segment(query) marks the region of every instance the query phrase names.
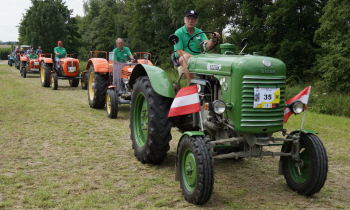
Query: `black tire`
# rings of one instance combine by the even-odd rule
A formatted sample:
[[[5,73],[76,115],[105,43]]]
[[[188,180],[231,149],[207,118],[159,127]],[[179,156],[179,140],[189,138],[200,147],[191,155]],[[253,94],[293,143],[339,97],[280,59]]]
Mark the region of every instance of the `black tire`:
[[[164,160],[169,149],[169,142],[171,139],[171,123],[167,116],[171,103],[171,99],[158,95],[153,89],[148,77],[144,76],[138,78],[134,85],[131,100],[130,122],[132,145],[136,158],[143,163],[159,164]],[[147,105],[145,113],[141,114],[142,110],[139,110],[139,104],[138,102],[139,98]],[[142,118],[147,118],[147,124],[141,124]],[[146,134],[142,132],[147,132]]]
[[[107,80],[106,76],[100,74],[95,72],[94,69],[93,65],[91,65],[89,70],[88,79],[88,98],[89,104],[91,108],[100,109],[104,108],[105,104],[107,87]]]
[[[283,174],[289,187],[293,190],[297,192],[302,195],[310,196],[320,191],[326,181],[328,169],[328,160],[326,150],[321,141],[316,135],[312,134],[306,134],[302,133],[300,139],[300,156],[303,161],[299,174],[296,166],[296,162],[289,156],[281,157],[282,169]],[[286,142],[282,147],[282,152],[290,152],[292,149],[292,142]]]
[[[79,79],[75,78],[73,78],[69,80],[70,87],[78,87],[79,85]]]
[[[117,118],[118,114],[118,99],[117,94],[115,90],[116,89],[109,89],[107,90],[106,99],[106,110],[107,116],[112,119],[113,119]]]
[[[51,73],[51,87],[53,90],[57,90],[58,88],[58,81],[57,74],[55,73]]]
[[[85,72],[81,74],[81,88],[85,90],[87,89],[87,83],[88,81],[86,72]]]
[[[177,165],[177,174],[179,175],[180,185],[183,194],[185,199],[189,202],[197,205],[201,205],[206,203],[210,199],[213,189],[214,180],[213,161],[210,152],[209,148],[205,142],[203,136],[190,136],[184,135],[180,140],[177,151],[177,157],[176,161]],[[196,164],[193,167],[193,162]],[[191,169],[195,167],[195,170]],[[193,172],[197,172],[193,174]]]
[[[20,73],[21,77],[25,78],[26,76],[26,62],[21,62],[20,65]]]
[[[51,71],[51,66],[49,64],[45,64],[43,61],[40,66],[40,79],[42,87],[50,87],[51,79],[50,81],[51,77],[50,78]]]

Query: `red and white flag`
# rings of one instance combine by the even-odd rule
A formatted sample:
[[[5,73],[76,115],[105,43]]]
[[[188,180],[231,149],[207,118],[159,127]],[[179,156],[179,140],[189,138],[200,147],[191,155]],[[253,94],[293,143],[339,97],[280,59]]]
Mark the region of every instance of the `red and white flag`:
[[[186,87],[180,89],[176,95],[176,96],[171,106],[170,110],[168,114],[168,117],[172,117],[177,116],[198,112],[200,111],[200,104],[198,90],[197,85],[194,85]]]
[[[311,86],[308,86],[295,96],[287,100],[286,104],[288,104],[288,105],[296,101],[300,101],[306,106],[308,102],[309,97],[311,89]],[[284,112],[284,122],[286,123],[291,115],[293,114],[292,110],[288,107],[285,107]]]

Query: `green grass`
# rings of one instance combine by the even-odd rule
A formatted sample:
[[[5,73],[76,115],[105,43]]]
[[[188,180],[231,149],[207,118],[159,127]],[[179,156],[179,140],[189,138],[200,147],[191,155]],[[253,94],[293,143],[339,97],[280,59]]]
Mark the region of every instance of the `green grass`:
[[[135,159],[131,146],[129,124],[129,105],[122,106],[117,120],[108,119],[104,110],[96,110],[89,108],[87,101],[87,92],[79,88],[70,88],[67,81],[59,80],[59,87],[57,91],[41,87],[38,76],[32,75],[25,79],[21,78],[18,71],[5,65],[0,66],[0,208],[11,209],[140,209],[166,208],[187,209],[200,208],[186,202],[183,198],[174,171],[176,147],[180,134],[174,130],[168,157],[162,165],[156,166],[142,164]],[[215,160],[215,181],[214,192],[211,199],[203,208],[216,209],[246,208],[251,209],[293,209],[300,208],[325,209],[346,208],[350,207],[350,159],[349,155],[350,119],[308,112],[306,116],[306,128],[317,130],[327,149],[329,160],[329,170],[327,182],[321,192],[310,198],[299,195],[288,188],[282,176],[277,175],[278,158],[246,159],[241,161]],[[287,126],[291,129],[298,128],[301,116],[293,116]]]

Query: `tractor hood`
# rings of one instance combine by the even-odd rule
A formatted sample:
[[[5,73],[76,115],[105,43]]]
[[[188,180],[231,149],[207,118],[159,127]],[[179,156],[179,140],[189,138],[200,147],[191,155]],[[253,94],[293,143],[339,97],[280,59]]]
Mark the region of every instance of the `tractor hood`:
[[[189,62],[189,68],[190,72],[205,74],[216,75],[229,76],[233,73],[237,71],[244,72],[244,74],[263,74],[270,75],[268,74],[279,75],[285,75],[285,64],[280,60],[275,58],[263,56],[247,55],[233,55],[211,54],[199,54],[201,55],[192,56]]]

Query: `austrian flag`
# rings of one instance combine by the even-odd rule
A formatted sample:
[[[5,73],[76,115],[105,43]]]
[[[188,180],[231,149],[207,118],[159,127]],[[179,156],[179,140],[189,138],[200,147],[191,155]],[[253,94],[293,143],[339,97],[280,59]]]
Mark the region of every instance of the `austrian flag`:
[[[302,102],[305,106],[307,105],[311,89],[311,86],[308,86],[295,96],[289,99],[288,100],[286,103],[288,105],[292,104],[293,102],[298,101]],[[289,107],[285,107],[284,112],[284,122],[286,123],[293,112],[292,111]]]
[[[170,110],[168,114],[168,117],[172,117],[177,116],[198,112],[200,111],[200,104],[198,90],[197,85],[193,85],[191,86],[185,87],[180,89],[175,98],[171,106]]]

